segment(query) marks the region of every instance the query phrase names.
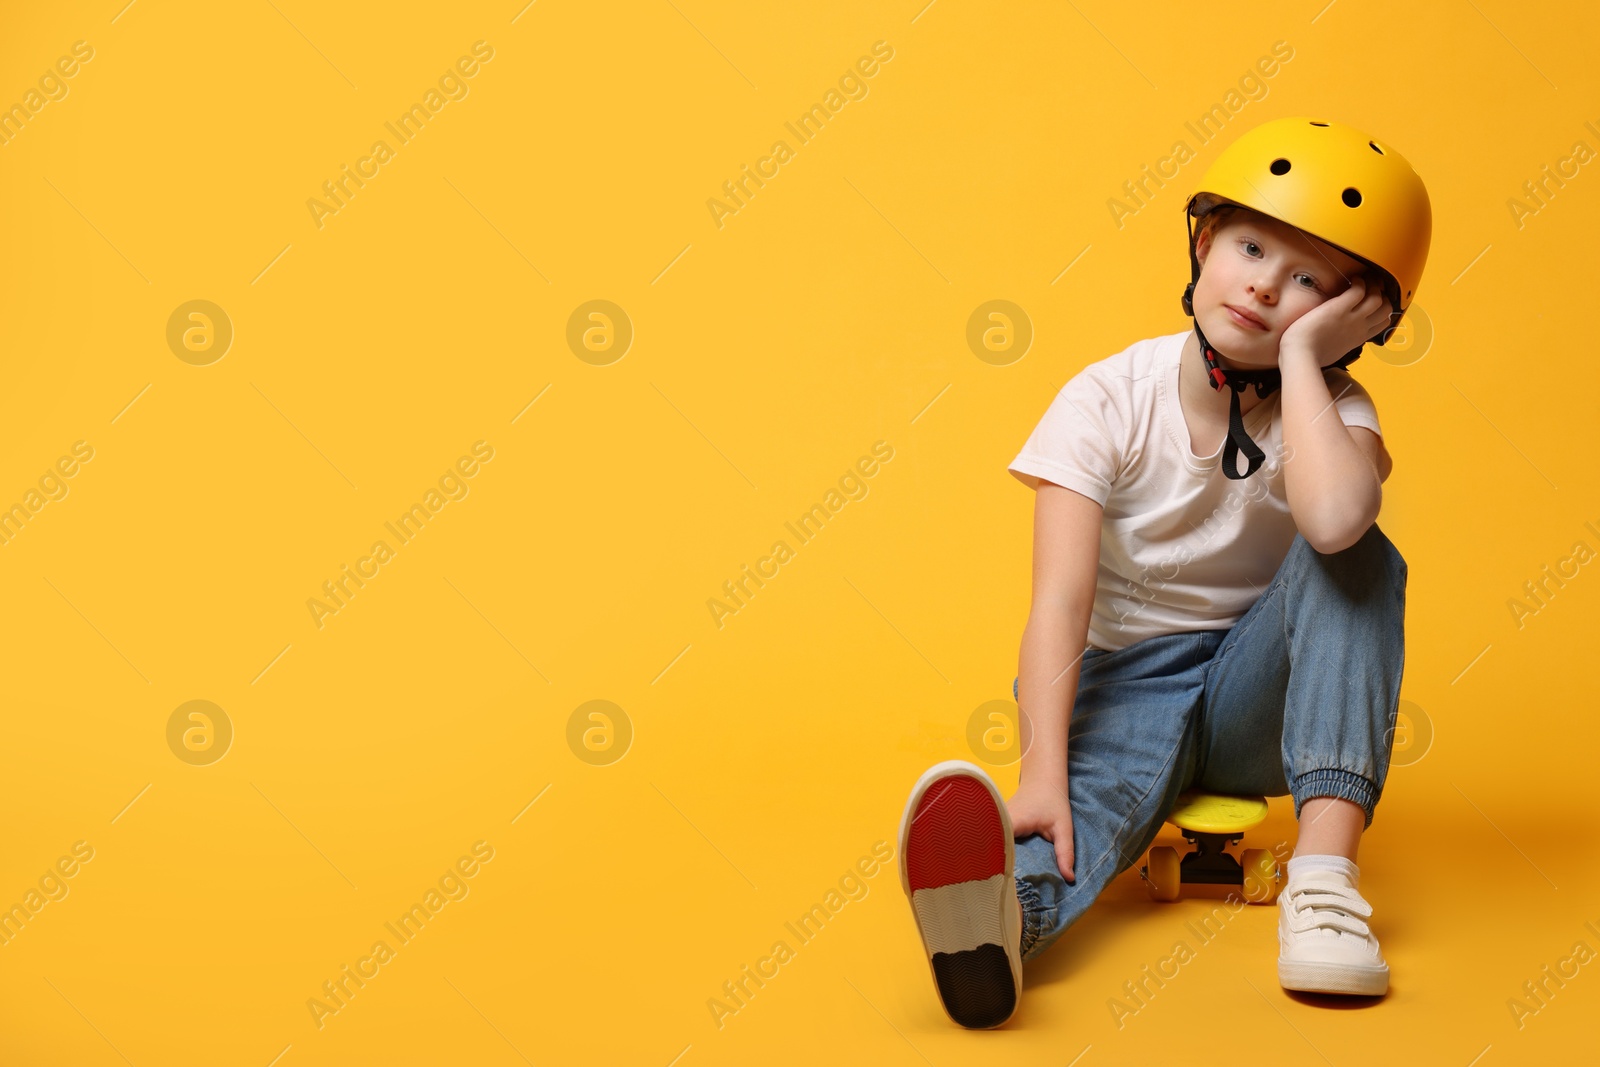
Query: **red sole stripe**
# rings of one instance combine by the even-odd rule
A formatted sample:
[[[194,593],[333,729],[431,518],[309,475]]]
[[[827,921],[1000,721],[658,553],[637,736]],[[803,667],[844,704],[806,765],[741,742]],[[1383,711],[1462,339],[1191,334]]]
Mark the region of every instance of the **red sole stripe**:
[[[920,801],[908,834],[906,861],[910,886],[913,891],[967,881],[988,879],[1005,870],[1005,846],[1000,815],[993,797],[983,783],[968,775],[955,775],[932,784]]]

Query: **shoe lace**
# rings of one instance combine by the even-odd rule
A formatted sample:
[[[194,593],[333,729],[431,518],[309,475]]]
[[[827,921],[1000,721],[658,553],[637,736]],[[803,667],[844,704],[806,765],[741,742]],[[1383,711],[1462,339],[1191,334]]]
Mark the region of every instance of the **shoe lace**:
[[[1372,907],[1356,890],[1348,887],[1314,883],[1289,889],[1288,894],[1292,911],[1292,926],[1298,931],[1325,929],[1362,938],[1369,937],[1370,927],[1364,920],[1372,915]]]

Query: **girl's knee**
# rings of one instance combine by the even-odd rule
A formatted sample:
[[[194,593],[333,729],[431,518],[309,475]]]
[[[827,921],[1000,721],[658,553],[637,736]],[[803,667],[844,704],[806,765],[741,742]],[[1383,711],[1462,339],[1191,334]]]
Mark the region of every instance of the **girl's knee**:
[[[1398,549],[1378,525],[1375,521],[1352,548],[1362,548],[1370,555],[1377,556],[1388,571],[1398,578],[1399,582],[1403,585],[1408,571],[1407,563]]]
[[[1377,524],[1373,523],[1356,542],[1336,553],[1319,553],[1300,533],[1296,533],[1284,566],[1294,576],[1289,580],[1303,582],[1308,579],[1325,578],[1345,588],[1377,588],[1383,586],[1403,591],[1407,579],[1408,569],[1404,556]]]

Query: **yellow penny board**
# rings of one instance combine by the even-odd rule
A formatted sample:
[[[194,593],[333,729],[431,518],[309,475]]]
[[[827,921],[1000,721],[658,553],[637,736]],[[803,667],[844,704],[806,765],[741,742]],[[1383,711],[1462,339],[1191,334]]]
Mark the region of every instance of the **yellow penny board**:
[[[1263,796],[1231,796],[1192,791],[1181,794],[1176,805],[1167,817],[1167,821],[1182,829],[1203,833],[1240,833],[1262,823],[1268,812],[1268,804]]]

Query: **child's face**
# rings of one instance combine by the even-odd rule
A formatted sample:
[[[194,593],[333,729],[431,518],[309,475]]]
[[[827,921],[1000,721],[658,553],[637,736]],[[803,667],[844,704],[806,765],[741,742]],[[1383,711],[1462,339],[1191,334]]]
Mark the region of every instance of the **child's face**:
[[[1215,229],[1199,235],[1195,252],[1203,267],[1192,298],[1195,315],[1204,333],[1233,363],[1263,367],[1277,366],[1280,340],[1287,326],[1320,304],[1344,292],[1365,265],[1329,245],[1279,220],[1241,211]]]

